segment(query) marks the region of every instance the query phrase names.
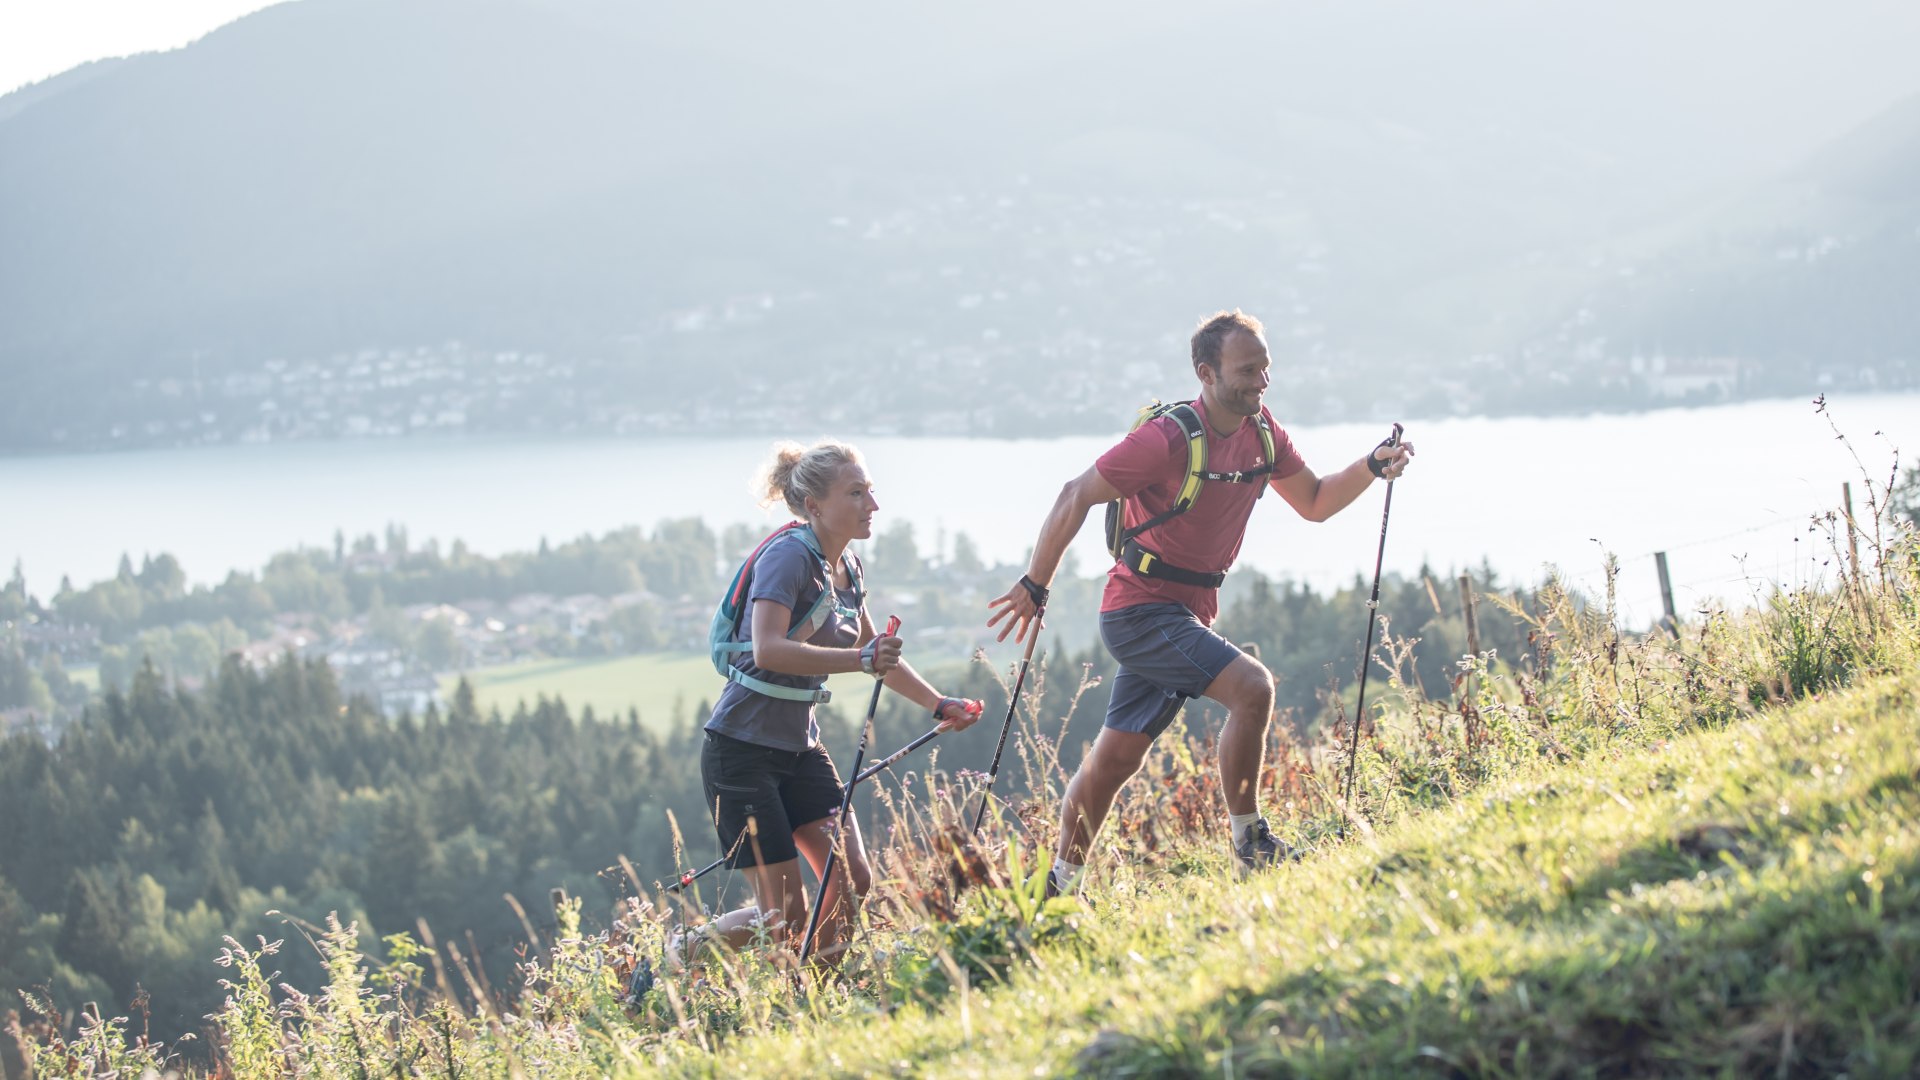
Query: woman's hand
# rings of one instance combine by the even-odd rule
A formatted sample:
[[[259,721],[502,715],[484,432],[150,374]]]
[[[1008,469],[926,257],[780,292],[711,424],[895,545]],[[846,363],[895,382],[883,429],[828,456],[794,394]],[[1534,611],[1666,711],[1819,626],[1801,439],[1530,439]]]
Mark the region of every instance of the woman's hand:
[[[963,730],[970,726],[980,718],[984,710],[984,704],[979,700],[950,697],[942,697],[934,709],[934,716],[939,722],[939,729],[942,733]]]
[[[861,670],[878,678],[883,678],[901,663],[902,639],[896,635],[880,635],[870,640],[860,651]]]

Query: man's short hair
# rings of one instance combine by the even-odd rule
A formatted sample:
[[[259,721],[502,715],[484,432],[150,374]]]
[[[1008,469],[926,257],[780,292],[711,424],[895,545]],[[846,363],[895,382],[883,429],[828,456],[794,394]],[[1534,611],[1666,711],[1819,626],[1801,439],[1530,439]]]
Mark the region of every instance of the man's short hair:
[[[1221,354],[1225,341],[1235,332],[1244,331],[1257,335],[1263,334],[1264,327],[1256,318],[1237,309],[1230,311],[1220,311],[1204,320],[1191,337],[1192,362],[1196,368],[1204,364],[1219,372],[1221,364]]]

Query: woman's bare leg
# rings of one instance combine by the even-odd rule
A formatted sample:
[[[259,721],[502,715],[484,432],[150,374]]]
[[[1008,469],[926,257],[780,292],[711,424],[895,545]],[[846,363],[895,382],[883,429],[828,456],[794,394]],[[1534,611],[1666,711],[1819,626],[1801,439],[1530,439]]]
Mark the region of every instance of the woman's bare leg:
[[[813,955],[824,962],[838,963],[847,942],[847,929],[860,897],[865,897],[871,886],[871,871],[856,818],[849,817],[843,837],[843,861],[838,862],[823,905],[820,925],[815,938]],[[794,828],[795,844],[815,871],[816,879],[824,872],[827,855],[833,845],[834,823],[838,817],[838,811],[828,817]],[[805,933],[804,917],[798,924],[788,924],[796,940]]]

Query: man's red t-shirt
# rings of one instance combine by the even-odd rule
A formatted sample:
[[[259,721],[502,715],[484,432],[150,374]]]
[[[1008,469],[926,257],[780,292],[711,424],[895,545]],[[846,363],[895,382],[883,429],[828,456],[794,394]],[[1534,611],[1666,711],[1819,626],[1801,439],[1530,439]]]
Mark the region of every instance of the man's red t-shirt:
[[[1200,572],[1225,571],[1235,560],[1262,484],[1207,481],[1190,510],[1140,535],[1136,540],[1174,566]],[[1164,416],[1142,425],[1096,461],[1097,471],[1124,496],[1124,524],[1128,529],[1170,508],[1187,476],[1188,453],[1186,436],[1172,419]],[[1174,602],[1186,605],[1204,625],[1210,625],[1218,612],[1218,592],[1214,589],[1143,577],[1116,560],[1103,596],[1102,613],[1147,603]],[[1220,438],[1208,424],[1208,470],[1226,473],[1264,465],[1264,449],[1255,420],[1243,417],[1239,427],[1228,438]],[[1272,430],[1277,464],[1268,480],[1289,477],[1306,466],[1290,439],[1263,407],[1262,412]],[[1204,401],[1193,402],[1203,421],[1207,418]]]

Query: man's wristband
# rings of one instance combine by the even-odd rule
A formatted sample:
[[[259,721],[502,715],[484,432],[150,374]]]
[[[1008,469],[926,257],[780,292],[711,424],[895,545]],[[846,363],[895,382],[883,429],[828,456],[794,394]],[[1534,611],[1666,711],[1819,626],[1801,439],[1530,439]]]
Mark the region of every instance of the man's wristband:
[[[1377,457],[1377,449],[1386,448],[1393,446],[1392,438],[1383,441],[1366,456],[1366,463],[1371,473],[1377,478],[1384,478],[1387,467],[1391,463],[1391,459],[1382,459]]]
[[[1020,585],[1024,588],[1036,609],[1044,608],[1047,604],[1050,593],[1048,588],[1037,583],[1024,573],[1019,580]]]

